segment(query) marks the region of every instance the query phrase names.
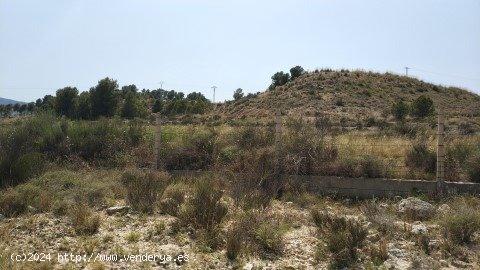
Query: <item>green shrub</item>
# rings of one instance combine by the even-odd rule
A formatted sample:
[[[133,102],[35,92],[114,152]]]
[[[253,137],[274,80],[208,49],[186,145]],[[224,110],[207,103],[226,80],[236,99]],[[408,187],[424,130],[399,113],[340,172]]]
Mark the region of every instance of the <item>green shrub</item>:
[[[159,208],[161,212],[177,217],[181,206],[184,202],[186,193],[188,188],[185,184],[181,183],[174,183],[167,186],[163,194],[159,203]]]
[[[162,157],[164,165],[167,170],[194,170],[205,169],[211,166],[213,161],[213,152],[216,133],[212,130],[201,130],[192,128],[185,133],[180,142],[175,141],[164,145],[166,146],[163,148]]]
[[[145,131],[143,126],[140,122],[136,121],[131,121],[128,126],[125,133],[125,139],[126,143],[130,146],[138,146],[143,140]]]
[[[126,239],[128,243],[134,243],[139,241],[141,237],[141,234],[137,232],[133,231],[129,232],[125,237],[125,239]]]
[[[233,162],[229,164],[227,168],[229,184],[232,198],[240,205],[247,209],[268,205],[273,197],[274,198],[282,184],[280,181],[276,181],[275,177],[274,158],[274,153],[272,148],[261,148],[259,149],[253,149],[248,152],[244,152]]]
[[[314,207],[311,211],[312,218],[322,234],[322,238],[325,239],[328,251],[332,254],[332,262],[331,264],[333,268],[341,268],[348,267],[357,260],[357,249],[363,247],[368,231],[360,222],[352,219],[348,219],[344,217],[331,214],[325,211],[320,210]]]
[[[402,101],[398,101],[400,102],[395,103],[392,108],[392,113],[396,120],[404,120],[407,114],[408,114],[409,108],[407,104]]]
[[[413,116],[421,118],[433,115],[435,111],[434,105],[432,99],[423,95],[421,95],[411,103],[411,113]]]
[[[239,255],[241,251],[243,243],[243,235],[241,231],[237,228],[234,227],[234,228],[228,231],[226,237],[226,255],[229,260],[236,260]]]
[[[124,149],[125,145],[122,135],[122,132],[115,121],[104,119],[97,121],[85,121],[75,122],[68,131],[68,133],[70,140],[72,152],[89,161],[100,159],[111,159],[115,153]]]
[[[368,202],[361,208],[363,212],[366,217],[378,231],[385,235],[395,234],[395,225],[394,227],[395,216],[387,211],[387,209],[378,206],[378,203],[374,201]]]
[[[237,146],[241,149],[248,149],[268,146],[273,143],[273,132],[269,132],[269,130],[249,125],[249,126],[239,128],[234,132],[233,138]]]
[[[49,211],[52,204],[52,196],[46,191],[39,186],[35,185],[31,182],[23,184],[16,187],[22,199],[26,204],[35,208],[40,212],[44,212]]]
[[[77,234],[82,235],[92,235],[98,232],[100,225],[100,216],[94,213],[88,206],[84,205],[77,205],[72,209],[71,214],[71,221],[74,229]]]
[[[69,209],[71,209],[71,204],[63,200],[57,200],[59,201],[55,201],[52,206],[52,213],[56,216],[58,217],[65,216],[69,213]]]
[[[389,258],[387,242],[388,241],[382,240],[377,243],[371,245],[369,249],[370,253],[370,257],[374,265],[378,266],[380,265]]]
[[[16,185],[42,172],[44,165],[44,158],[43,153],[54,156],[58,153],[63,151],[60,147],[65,137],[61,123],[51,115],[41,114],[24,120],[16,121],[4,128],[0,129],[0,186]]]
[[[24,200],[19,192],[11,188],[10,188],[1,193],[0,196],[0,207],[1,213],[7,217],[12,217],[17,216],[23,213],[27,210],[27,206],[28,206]]]
[[[237,215],[227,235],[227,257],[232,260],[238,256],[242,251],[251,252],[255,252],[265,258],[270,258],[281,254],[284,248],[283,235],[286,233],[289,226],[277,218],[265,215],[265,212],[252,209]]]
[[[366,156],[360,160],[360,164],[363,176],[365,177],[372,178],[376,178],[387,177],[388,175],[386,168],[387,168],[386,164],[383,163],[379,158],[372,156]]]
[[[284,244],[282,237],[284,232],[277,226],[273,226],[272,222],[264,221],[259,223],[256,227],[254,231],[255,241],[260,247],[264,253],[268,254],[279,255],[282,253]]]
[[[221,200],[223,192],[211,179],[203,178],[196,182],[192,192],[193,194],[188,199],[180,214],[183,224],[190,225],[196,229],[202,230],[208,233],[216,230],[227,213],[228,209],[226,205]]]
[[[286,122],[286,130],[282,139],[283,141],[283,150],[285,155],[284,160],[285,173],[296,174],[315,174],[318,166],[323,162],[336,159],[337,157],[337,149],[330,145],[326,145],[321,135],[317,129],[309,123],[300,118],[288,118]]]
[[[158,194],[161,194],[169,179],[168,174],[161,172],[133,170],[129,170],[124,173],[122,177],[122,182],[127,192],[127,202],[131,205],[134,210],[146,213],[153,213],[154,207]]]
[[[44,169],[45,165],[44,156],[39,153],[34,152],[32,153],[28,153],[21,156],[12,164],[11,171],[11,175],[14,179],[23,180],[29,179],[38,175],[41,174]]]
[[[471,156],[468,160],[466,164],[467,166],[466,170],[470,181],[473,182],[480,183],[480,153],[478,153],[476,154]]]
[[[425,142],[418,142],[413,145],[412,149],[407,153],[405,162],[407,166],[411,168],[420,169],[428,173],[434,173],[436,169],[436,153],[430,150]]]
[[[480,211],[478,210],[478,206],[471,205],[467,202],[463,201],[464,202],[456,202],[454,207],[452,207],[451,211],[447,214],[440,220],[440,224],[443,229],[446,238],[454,244],[467,244],[471,242],[472,238],[475,233],[480,232]]]

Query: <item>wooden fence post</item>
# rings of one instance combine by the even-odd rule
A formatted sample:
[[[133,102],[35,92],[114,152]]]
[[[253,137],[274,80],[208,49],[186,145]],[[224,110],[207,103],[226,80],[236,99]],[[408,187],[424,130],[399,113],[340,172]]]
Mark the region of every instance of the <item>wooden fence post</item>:
[[[437,135],[437,153],[436,174],[437,188],[439,192],[442,192],[444,187],[445,173],[445,159],[444,138],[445,134],[444,125],[444,116],[443,111],[439,110],[438,116]]]
[[[283,168],[281,153],[281,147],[282,127],[282,123],[281,114],[280,110],[277,110],[275,116],[275,173],[276,173],[278,177],[281,173]]]
[[[158,170],[162,169],[161,152],[161,116],[159,111],[156,115],[156,123],[155,142],[155,147],[156,163],[155,168]]]

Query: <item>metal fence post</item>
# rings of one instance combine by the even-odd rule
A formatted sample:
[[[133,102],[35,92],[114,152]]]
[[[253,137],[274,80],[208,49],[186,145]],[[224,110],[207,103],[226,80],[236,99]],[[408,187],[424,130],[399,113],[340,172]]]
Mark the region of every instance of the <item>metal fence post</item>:
[[[439,192],[442,192],[444,187],[445,173],[445,159],[444,138],[445,134],[444,123],[444,116],[443,111],[439,110],[438,116],[437,135],[437,153],[436,174],[437,188]]]
[[[161,116],[159,112],[156,115],[156,123],[155,142],[155,149],[156,161],[155,168],[158,170],[162,169],[161,154]]]

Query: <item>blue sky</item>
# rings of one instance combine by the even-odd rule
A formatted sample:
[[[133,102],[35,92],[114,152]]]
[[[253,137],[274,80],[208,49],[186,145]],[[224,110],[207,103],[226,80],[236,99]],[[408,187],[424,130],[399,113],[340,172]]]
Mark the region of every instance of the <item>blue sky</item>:
[[[217,100],[231,99],[234,89],[241,87],[247,92],[263,91],[267,87],[274,72],[298,65],[310,70],[323,67],[359,69],[403,73],[405,65],[411,67],[410,74],[424,80],[441,84],[459,86],[480,94],[480,0],[392,0],[355,0],[227,1],[177,0],[173,1],[137,0],[84,0],[80,1],[52,0],[0,0],[0,96],[25,101],[32,101],[67,85],[75,86],[82,91],[87,90],[100,79],[108,76],[117,80],[122,85],[134,83],[141,88],[158,88],[162,80],[164,88],[186,91],[200,91],[211,97],[210,85],[217,85]]]

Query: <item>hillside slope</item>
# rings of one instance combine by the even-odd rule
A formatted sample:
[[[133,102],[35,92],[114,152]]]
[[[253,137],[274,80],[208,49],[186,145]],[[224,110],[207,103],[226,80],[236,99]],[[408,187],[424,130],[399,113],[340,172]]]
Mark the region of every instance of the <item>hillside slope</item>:
[[[266,91],[250,98],[246,97],[234,102],[227,102],[217,107],[216,113],[227,119],[262,118],[271,118],[276,108],[280,108],[288,115],[300,115],[306,117],[322,114],[326,115],[334,122],[342,121],[348,123],[354,123],[361,119],[373,118],[391,120],[390,111],[393,103],[400,100],[410,102],[422,95],[430,97],[434,102],[436,108],[442,107],[449,120],[455,122],[464,121],[480,123],[480,96],[459,88],[434,85],[414,78],[387,73],[383,74],[363,71],[340,71],[322,70],[305,74],[293,81],[272,90]]]

